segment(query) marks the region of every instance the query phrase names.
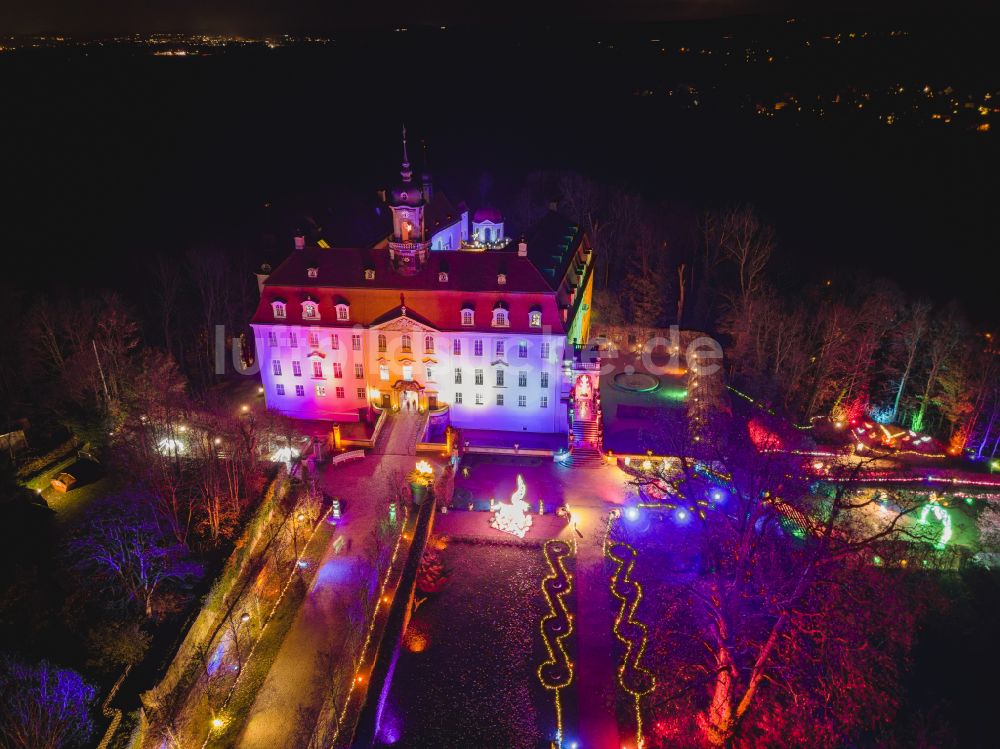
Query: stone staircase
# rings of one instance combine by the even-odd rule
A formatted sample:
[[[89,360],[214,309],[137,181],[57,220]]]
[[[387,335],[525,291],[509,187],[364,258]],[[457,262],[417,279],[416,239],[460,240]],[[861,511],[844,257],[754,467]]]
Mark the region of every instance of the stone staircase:
[[[604,457],[598,446],[600,442],[600,427],[597,419],[576,419],[573,425],[573,446],[568,464],[575,467],[594,468],[604,465]]]

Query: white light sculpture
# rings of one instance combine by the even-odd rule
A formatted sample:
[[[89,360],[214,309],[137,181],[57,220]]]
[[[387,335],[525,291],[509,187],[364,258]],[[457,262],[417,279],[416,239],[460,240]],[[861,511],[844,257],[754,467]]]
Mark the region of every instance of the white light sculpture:
[[[511,497],[510,503],[499,503],[490,524],[495,529],[523,538],[532,524],[532,516],[528,514],[529,504],[523,499],[526,495],[526,485],[522,476],[517,474],[517,488]]]

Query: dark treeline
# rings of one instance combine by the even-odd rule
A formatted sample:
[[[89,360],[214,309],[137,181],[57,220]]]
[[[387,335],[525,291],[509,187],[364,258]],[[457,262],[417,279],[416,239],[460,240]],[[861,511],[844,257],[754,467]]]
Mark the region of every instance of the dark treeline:
[[[535,218],[554,201],[587,231],[596,249],[595,322],[653,327],[675,325],[719,334],[725,344],[730,382],[801,423],[820,415],[844,422],[863,417],[932,433],[948,444],[953,455],[968,450],[977,458],[996,455],[1000,444],[1000,371],[993,333],[974,328],[957,301],[939,304],[906,293],[892,281],[845,268],[830,276],[805,277],[800,268],[777,266],[778,231],[745,205],[699,211],[687,205],[651,202],[638,194],[572,173],[537,173],[530,176],[515,205],[518,226]]]

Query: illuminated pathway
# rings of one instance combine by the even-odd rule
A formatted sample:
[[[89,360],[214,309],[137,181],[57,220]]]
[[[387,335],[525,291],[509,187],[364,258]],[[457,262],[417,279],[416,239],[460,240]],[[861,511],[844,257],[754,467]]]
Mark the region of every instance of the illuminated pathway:
[[[409,471],[413,466],[413,458],[405,455],[382,454],[369,456],[359,461],[325,469],[321,477],[325,492],[344,499],[344,521],[341,527],[347,545],[345,551],[337,555],[331,543],[326,550],[313,583],[257,696],[236,746],[242,749],[299,749],[306,745],[307,716],[313,716],[328,684],[331,656],[340,652],[342,634],[347,626],[347,599],[355,594],[359,579],[352,574],[352,566],[364,562],[365,545],[375,521],[375,508],[384,506],[387,477],[394,471]],[[380,445],[405,450],[405,440],[398,437],[400,431],[410,432],[416,428],[416,416],[390,422],[380,439]]]
[[[612,651],[614,640],[612,633],[613,615],[604,564],[602,516],[608,507],[597,501],[592,507],[573,506],[574,517],[579,517],[577,524],[584,537],[578,538],[578,554],[575,580],[576,590],[576,621],[577,653],[575,689],[577,694],[579,722],[578,727],[580,748],[620,748],[614,704],[616,684],[615,679],[616,665]],[[577,737],[567,736],[570,742]]]

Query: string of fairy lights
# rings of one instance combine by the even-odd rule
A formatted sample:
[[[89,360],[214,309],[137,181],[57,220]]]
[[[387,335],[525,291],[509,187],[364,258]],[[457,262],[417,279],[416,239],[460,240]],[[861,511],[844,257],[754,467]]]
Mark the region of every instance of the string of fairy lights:
[[[550,573],[542,580],[542,589],[549,611],[540,621],[540,632],[548,657],[537,669],[537,675],[543,687],[554,692],[556,720],[556,746],[562,749],[564,734],[561,695],[561,690],[571,685],[574,677],[574,669],[566,651],[564,642],[573,632],[572,616],[569,612],[564,599],[573,591],[572,576],[565,568],[564,558],[577,554],[575,540],[570,542],[551,538],[544,544],[543,551]]]
[[[610,591],[619,603],[619,610],[614,621],[613,633],[626,649],[617,673],[619,686],[633,698],[636,724],[636,749],[643,749],[644,744],[641,699],[656,689],[655,676],[641,664],[648,641],[648,631],[646,625],[634,617],[643,597],[642,586],[631,577],[638,554],[635,548],[624,542],[610,542],[606,536],[604,554],[617,566],[610,580]],[[609,530],[617,515],[616,511],[609,519]]]

